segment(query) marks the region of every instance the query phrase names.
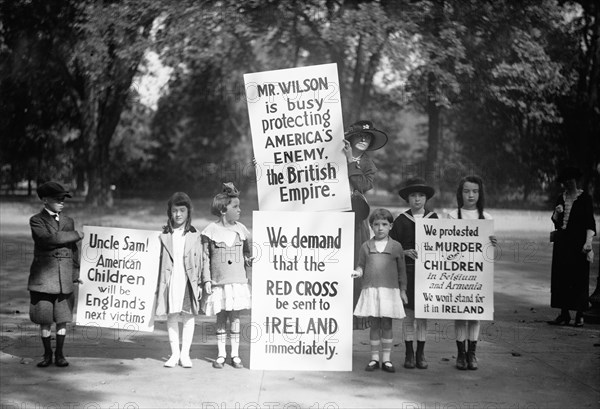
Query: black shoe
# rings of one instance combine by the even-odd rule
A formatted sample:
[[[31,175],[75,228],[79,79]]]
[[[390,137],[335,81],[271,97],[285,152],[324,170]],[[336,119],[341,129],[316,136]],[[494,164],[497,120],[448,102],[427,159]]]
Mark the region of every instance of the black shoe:
[[[244,367],[240,358],[236,356],[231,358],[231,365],[233,368],[240,369],[244,368]]]
[[[583,316],[581,315],[577,315],[574,322],[573,326],[576,327],[583,327],[584,323]]]
[[[44,355],[43,360],[38,363],[37,366],[42,368],[50,366],[52,363],[52,355]]]
[[[423,341],[418,341],[417,346],[417,350],[415,358],[416,358],[416,367],[419,369],[426,369],[428,368],[428,364],[425,358],[424,354],[424,350],[425,342]]]
[[[456,367],[460,370],[466,370],[468,366],[467,365],[466,358],[465,341],[456,341],[458,350],[457,354],[456,363]]]
[[[414,369],[415,367],[415,357],[414,353],[407,353],[405,356],[404,368],[410,369]]]
[[[217,359],[212,362],[212,367],[216,369],[223,369],[225,361],[225,357],[219,356]]]
[[[370,372],[375,370],[378,369],[379,369],[379,362],[376,360],[371,360],[366,367],[365,370],[366,371]]]
[[[382,364],[382,370],[389,373],[394,373],[395,371],[395,369],[393,365],[390,361],[387,361]]]
[[[560,314],[562,315],[557,316],[554,320],[548,321],[546,322],[550,325],[552,325],[559,326],[557,325],[563,326],[568,325],[570,321],[570,316],[567,315],[567,316]]]
[[[58,367],[67,367],[69,364],[67,360],[61,355],[56,355],[55,358],[55,365]]]
[[[470,370],[477,370],[478,368],[478,363],[476,355],[474,351],[468,351],[466,356],[467,362],[467,368]]]

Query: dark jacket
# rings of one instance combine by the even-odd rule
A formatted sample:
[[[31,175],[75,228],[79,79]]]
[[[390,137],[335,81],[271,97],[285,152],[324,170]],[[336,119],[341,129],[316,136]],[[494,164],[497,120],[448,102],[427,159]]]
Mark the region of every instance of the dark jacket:
[[[30,225],[34,242],[34,258],[30,270],[27,290],[52,294],[68,294],[73,292],[74,288],[73,282],[79,278],[79,254],[77,242],[81,240],[79,233],[74,230],[74,220],[62,214],[58,223],[47,211],[43,210],[30,218]]]

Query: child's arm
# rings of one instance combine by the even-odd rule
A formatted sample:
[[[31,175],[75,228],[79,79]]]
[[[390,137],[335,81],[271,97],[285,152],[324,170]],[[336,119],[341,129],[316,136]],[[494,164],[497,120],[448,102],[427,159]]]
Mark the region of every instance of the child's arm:
[[[202,265],[201,282],[204,283],[204,289],[208,295],[212,293],[211,277],[210,266],[210,249],[209,247],[210,245],[208,237],[202,236],[202,261],[203,259]]]
[[[45,223],[39,218],[33,216],[30,220],[30,225],[34,242],[40,247],[48,249],[53,249],[71,243],[75,243],[79,241],[83,238],[83,234],[74,230],[74,226],[72,221],[66,226],[65,230],[57,231],[50,231]]]
[[[252,258],[252,239],[250,233],[246,229],[246,231],[247,236],[245,240],[243,240],[243,250],[244,262],[245,266],[250,267],[254,258],[253,256]]]
[[[363,269],[361,266],[357,266],[357,268],[352,272],[351,277],[354,278],[362,277],[363,273]]]
[[[202,280],[202,275],[204,263],[204,252],[201,235],[198,236],[194,245],[195,246],[194,253],[195,262],[197,266],[195,273],[197,278],[197,284],[199,288],[199,298],[203,297],[202,296],[203,283]]]
[[[396,258],[397,262],[398,276],[400,291],[400,295],[402,300],[404,304],[408,304],[408,300],[406,292],[407,288],[407,282],[406,267],[405,262],[404,253],[400,244],[399,245],[400,251]]]

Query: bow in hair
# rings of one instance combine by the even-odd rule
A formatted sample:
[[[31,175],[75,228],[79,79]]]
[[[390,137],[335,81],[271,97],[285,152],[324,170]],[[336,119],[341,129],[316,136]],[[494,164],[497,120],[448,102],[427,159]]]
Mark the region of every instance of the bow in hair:
[[[223,193],[230,197],[238,197],[239,193],[238,189],[234,186],[232,182],[226,182],[228,183],[223,183]]]

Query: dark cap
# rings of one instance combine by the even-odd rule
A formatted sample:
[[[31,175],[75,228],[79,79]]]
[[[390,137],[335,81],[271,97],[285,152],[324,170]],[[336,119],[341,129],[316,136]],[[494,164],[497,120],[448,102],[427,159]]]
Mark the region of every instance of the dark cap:
[[[399,190],[399,194],[404,200],[408,201],[408,197],[411,193],[416,192],[420,192],[425,194],[427,201],[433,196],[435,192],[432,186],[428,185],[424,179],[417,177],[410,179],[406,180],[403,185]]]
[[[37,191],[38,197],[41,199],[48,197],[59,198],[64,199],[64,197],[72,197],[71,193],[65,189],[62,185],[57,182],[50,181],[38,186]]]

